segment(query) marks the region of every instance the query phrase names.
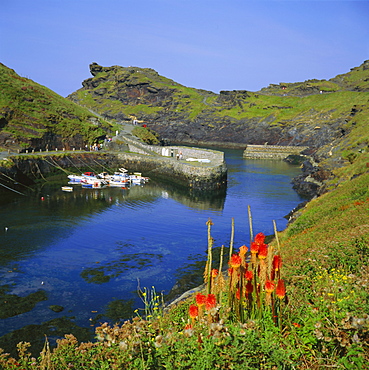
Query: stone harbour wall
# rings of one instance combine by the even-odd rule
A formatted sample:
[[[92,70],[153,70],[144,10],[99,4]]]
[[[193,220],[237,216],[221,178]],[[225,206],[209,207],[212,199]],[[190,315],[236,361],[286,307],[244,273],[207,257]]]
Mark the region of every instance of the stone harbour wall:
[[[267,145],[247,145],[247,146],[243,153],[243,158],[256,159],[284,159],[290,155],[298,155],[305,150],[309,148],[305,146],[289,146]]]
[[[170,157],[153,157],[141,154],[125,153],[118,153],[117,157],[122,166],[130,170],[134,169],[135,171],[144,173],[143,175],[183,186],[191,189],[200,190],[212,190],[219,189],[226,186],[227,176],[227,170],[226,163],[222,161],[206,163],[192,162],[188,162],[184,160],[180,160]]]
[[[143,175],[191,189],[203,191],[226,188],[227,174],[227,168],[221,152],[213,157],[218,159],[213,160],[209,163],[189,162],[182,160],[178,160],[174,157],[151,156],[142,154],[122,152],[95,152],[73,151],[75,152],[51,153],[53,152],[45,153],[24,154],[9,156],[9,165],[6,167],[0,167],[0,172],[24,184],[30,184],[47,174],[58,172],[62,169],[68,168],[77,174],[79,168],[88,168],[98,173],[103,170],[104,165],[109,168],[116,169],[123,167],[132,172],[141,172]]]
[[[182,153],[183,159],[185,160],[188,158],[203,159],[207,159],[212,162],[219,163],[224,161],[224,153],[220,151],[213,150],[193,147],[175,146],[165,146],[161,147],[155,146],[149,146],[150,150],[162,156],[167,157],[176,157],[177,154]]]

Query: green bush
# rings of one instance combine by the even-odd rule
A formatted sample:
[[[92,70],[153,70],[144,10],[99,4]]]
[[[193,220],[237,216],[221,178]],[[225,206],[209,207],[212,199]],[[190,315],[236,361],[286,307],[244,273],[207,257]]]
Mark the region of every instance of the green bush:
[[[151,145],[155,145],[159,144],[159,135],[146,127],[136,127],[132,130],[132,134],[134,135],[147,144]]]

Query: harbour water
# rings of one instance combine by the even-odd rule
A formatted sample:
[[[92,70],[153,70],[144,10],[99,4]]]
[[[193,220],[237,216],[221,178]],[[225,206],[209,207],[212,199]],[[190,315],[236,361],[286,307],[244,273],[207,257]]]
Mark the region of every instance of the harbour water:
[[[60,187],[68,182],[47,182],[32,189],[25,189],[26,196],[3,191],[0,201],[0,271],[1,285],[0,322],[0,337],[34,324],[34,329],[46,323],[48,328],[58,325],[53,320],[60,319],[67,320],[69,324],[88,329],[92,332],[94,326],[106,321],[113,323],[127,318],[131,309],[141,306],[136,292],[138,286],[150,288],[154,286],[157,292],[169,293],[179,279],[188,273],[193,274],[192,267],[206,258],[207,238],[206,222],[209,218],[213,221],[212,232],[214,247],[229,246],[232,217],[235,223],[235,248],[249,244],[249,230],[247,214],[248,204],[252,211],[254,232],[273,233],[273,219],[280,230],[285,228],[287,220],[283,217],[303,200],[292,190],[291,179],[300,173],[299,168],[281,161],[257,160],[246,160],[242,158],[242,150],[224,150],[228,169],[228,186],[224,193],[196,194],[154,182],[129,188],[83,189],[77,185],[71,193],[63,192]]]

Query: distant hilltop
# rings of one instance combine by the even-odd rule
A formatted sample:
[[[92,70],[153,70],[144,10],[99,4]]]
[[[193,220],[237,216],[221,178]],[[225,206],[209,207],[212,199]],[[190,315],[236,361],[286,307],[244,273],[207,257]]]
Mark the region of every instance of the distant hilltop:
[[[158,74],[155,70],[148,68],[112,66],[104,67],[96,63],[90,64],[90,70],[93,77],[82,82],[82,88],[69,95],[69,99],[98,113],[110,120],[118,122],[131,122],[134,116],[171,143],[184,143],[193,145],[208,143],[242,147],[246,144],[258,144],[303,145],[315,148],[323,146],[341,135],[343,127],[355,108],[353,105],[367,103],[364,94],[369,91],[369,61],[365,61],[361,66],[353,68],[349,72],[328,80],[310,80],[298,83],[283,83],[270,85],[257,92],[252,92],[245,90],[222,91],[218,94],[208,91],[186,87]]]
[[[246,144],[297,145],[308,146],[313,152],[341,137],[348,130],[347,124],[355,119],[356,113],[367,107],[369,86],[369,60],[359,66],[329,80],[310,80],[302,82],[273,84],[256,92],[244,90],[222,91],[218,94],[210,91],[187,87],[160,75],[150,68],[112,66],[105,67],[93,62],[90,67],[92,77],[82,82],[82,88],[63,98],[45,87],[18,75],[11,69],[0,63],[0,82],[3,92],[0,109],[0,147],[5,150],[46,148],[61,145],[67,148],[81,147],[107,135],[112,135],[120,123],[130,123],[134,120],[154,131],[162,138],[161,142],[195,145],[217,145],[244,148]]]

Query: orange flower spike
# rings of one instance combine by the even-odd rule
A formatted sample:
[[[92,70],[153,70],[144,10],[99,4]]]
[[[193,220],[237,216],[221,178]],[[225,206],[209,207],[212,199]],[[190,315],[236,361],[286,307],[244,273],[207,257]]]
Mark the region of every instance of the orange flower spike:
[[[246,254],[248,250],[248,247],[245,245],[244,245],[240,247],[239,254],[241,258],[245,258],[244,257]]]
[[[251,281],[253,277],[253,272],[250,270],[249,270],[245,272],[244,276],[247,281]]]
[[[267,293],[271,293],[273,292],[275,288],[275,284],[272,281],[268,280],[267,280],[265,284],[265,290]]]
[[[205,305],[206,300],[206,296],[200,293],[199,292],[196,296],[196,302],[197,306],[201,306]]]
[[[232,266],[231,268],[228,268],[228,276],[232,276],[233,270]]]
[[[273,268],[275,271],[279,271],[281,269],[282,265],[282,261],[281,256],[277,255],[274,255],[273,260]]]
[[[255,242],[252,242],[250,246],[250,250],[251,254],[257,254],[259,251],[259,244]]]
[[[233,254],[229,262],[229,265],[234,269],[240,268],[242,261],[241,257],[237,254]]]
[[[211,273],[211,277],[214,278],[219,275],[217,274],[219,273],[217,269],[212,269]]]
[[[206,298],[205,305],[205,309],[208,310],[209,310],[215,307],[216,305],[216,298],[214,294],[208,294]]]
[[[189,306],[189,315],[191,319],[196,319],[194,318],[198,317],[199,312],[198,310],[198,306],[194,304],[193,304]]]
[[[263,243],[259,247],[259,251],[258,258],[261,259],[265,259],[267,257],[268,249],[268,245]]]
[[[267,279],[264,286],[266,294],[265,297],[265,301],[266,305],[271,306],[272,302],[272,292],[274,291],[275,285],[272,281],[268,280]]]
[[[285,287],[284,280],[279,279],[277,285],[276,290],[276,294],[279,299],[283,299],[285,297],[286,293],[286,289]]]
[[[259,233],[255,236],[254,241],[255,243],[259,245],[264,244],[265,236],[263,233]]]

